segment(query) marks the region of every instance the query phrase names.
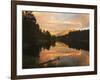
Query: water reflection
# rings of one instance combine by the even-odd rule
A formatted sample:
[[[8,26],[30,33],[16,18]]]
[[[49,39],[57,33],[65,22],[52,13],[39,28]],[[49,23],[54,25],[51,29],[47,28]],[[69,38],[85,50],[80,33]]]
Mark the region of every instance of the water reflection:
[[[38,68],[42,67],[40,68],[47,67],[60,67],[75,66],[85,66],[89,65],[89,52],[88,50],[80,49],[70,48],[69,45],[66,44],[61,42],[56,42],[54,47],[54,45],[52,46],[50,46],[47,48],[40,46],[34,46],[28,49],[22,50],[24,51],[23,58],[23,68],[36,68],[40,67]]]
[[[66,33],[58,35],[57,34],[53,35],[51,33],[52,31],[48,29],[42,29],[38,23],[37,18],[36,19],[33,11],[22,11],[22,68],[37,68],[51,67],[70,66],[84,66],[89,65],[89,29],[85,30],[77,30],[71,31],[68,29],[64,29],[70,33]],[[58,29],[59,33],[63,31],[61,30],[60,32]],[[55,33],[57,32],[52,29]],[[55,27],[54,29],[56,30]],[[48,25],[47,27],[49,27]]]
[[[79,50],[71,48],[70,48],[66,45],[63,43],[57,42],[55,47],[51,47],[50,50],[43,49],[40,53],[39,63],[45,63],[41,65],[43,66],[47,66],[45,67],[50,66],[84,66],[89,65],[89,52],[81,49]],[[49,62],[47,61],[51,61],[49,60],[54,60],[54,61]],[[58,60],[55,60],[53,59],[57,59],[58,57]]]

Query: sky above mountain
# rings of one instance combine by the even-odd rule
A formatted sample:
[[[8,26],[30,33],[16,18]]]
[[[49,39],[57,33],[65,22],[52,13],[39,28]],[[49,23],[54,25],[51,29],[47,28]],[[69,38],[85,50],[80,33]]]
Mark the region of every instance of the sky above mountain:
[[[79,30],[88,29],[89,27],[89,14],[82,13],[84,14],[80,13],[61,13],[47,12],[32,12],[32,13],[35,17],[37,21],[37,22],[42,30],[44,30],[48,31],[53,35],[63,35],[69,33],[71,31]]]

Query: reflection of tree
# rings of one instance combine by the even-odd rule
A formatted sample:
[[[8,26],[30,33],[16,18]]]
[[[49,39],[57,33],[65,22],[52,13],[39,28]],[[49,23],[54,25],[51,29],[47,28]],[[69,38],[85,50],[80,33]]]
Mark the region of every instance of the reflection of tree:
[[[22,14],[22,26],[23,30],[22,28],[23,32],[22,30],[23,34],[23,67],[32,67],[32,63],[29,63],[33,61],[29,58],[33,56],[33,57],[37,57],[37,60],[33,63],[37,63],[38,62],[39,54],[41,50],[41,48],[48,49],[50,49],[51,44],[53,46],[55,46],[55,41],[56,37],[51,35],[50,32],[43,30],[43,31],[41,30],[39,25],[36,20],[35,16],[33,15],[31,11],[23,11]]]
[[[33,15],[31,11],[23,11],[22,14],[22,26],[23,30],[22,28],[23,32],[22,30],[23,38],[22,40],[23,44],[22,42],[23,47],[22,45],[23,49],[23,68],[27,68],[31,67],[32,69],[33,65],[35,67],[40,67],[36,64],[38,64],[39,56],[39,52],[40,54],[41,49],[48,49],[49,51],[50,47],[51,46],[55,46],[55,42],[58,41],[62,42],[68,45],[70,46],[68,47],[77,48],[84,48],[82,49],[89,47],[88,44],[89,46],[89,31],[81,31],[71,32],[67,35],[55,37],[54,35],[51,35],[49,31],[41,30],[39,24],[38,24],[36,19],[34,15]],[[84,43],[84,46],[81,45]]]

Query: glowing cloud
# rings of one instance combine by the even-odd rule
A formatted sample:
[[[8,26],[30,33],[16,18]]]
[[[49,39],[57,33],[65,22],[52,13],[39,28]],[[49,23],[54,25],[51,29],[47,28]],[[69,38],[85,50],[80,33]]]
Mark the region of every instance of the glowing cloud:
[[[46,12],[32,12],[33,14],[36,18],[37,22],[40,26],[41,29],[44,30],[48,30],[51,34],[58,35],[58,34],[61,35],[65,34],[72,30],[80,30],[86,28],[84,29],[89,28],[89,14],[87,14],[83,13],[85,14],[80,13],[82,14],[76,13],[60,13]]]

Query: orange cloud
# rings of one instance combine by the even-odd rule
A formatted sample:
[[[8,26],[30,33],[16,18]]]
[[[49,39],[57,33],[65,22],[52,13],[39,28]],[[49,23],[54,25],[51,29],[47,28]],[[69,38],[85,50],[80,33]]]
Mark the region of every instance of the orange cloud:
[[[43,30],[47,30],[52,34],[56,35],[61,34],[62,36],[65,32],[65,34],[69,32],[71,30],[78,30],[83,28],[87,28],[89,25],[89,14],[78,14],[74,13],[76,14],[72,13],[74,14],[70,13],[65,13],[67,14],[63,13],[59,13],[45,12],[33,12],[33,13],[36,18],[37,22],[40,26],[41,29]]]

